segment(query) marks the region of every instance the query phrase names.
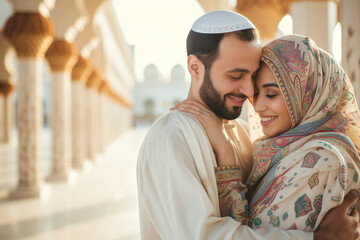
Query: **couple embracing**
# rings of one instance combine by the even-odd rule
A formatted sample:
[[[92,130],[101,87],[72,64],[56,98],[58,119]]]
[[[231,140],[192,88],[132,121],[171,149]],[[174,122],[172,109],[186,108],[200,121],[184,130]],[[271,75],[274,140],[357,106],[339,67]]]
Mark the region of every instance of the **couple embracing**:
[[[195,22],[187,37],[188,69],[192,79],[187,99],[177,105],[168,113],[159,118],[153,125],[144,140],[138,159],[138,183],[141,232],[143,239],[347,239],[357,239],[359,216],[355,206],[358,199],[360,164],[359,150],[360,144],[360,117],[352,86],[344,70],[329,54],[321,49],[308,37],[297,35],[283,36],[261,47],[257,31],[250,21],[238,13],[227,11],[215,11],[204,15]],[[247,126],[244,121],[236,120],[246,99],[250,100],[260,117],[264,136],[251,143]]]

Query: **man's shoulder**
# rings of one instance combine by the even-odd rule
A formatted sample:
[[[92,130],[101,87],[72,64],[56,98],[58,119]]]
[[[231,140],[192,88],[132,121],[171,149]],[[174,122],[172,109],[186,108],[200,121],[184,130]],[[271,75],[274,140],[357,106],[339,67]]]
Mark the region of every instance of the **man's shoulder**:
[[[181,151],[185,151],[188,147],[187,139],[188,134],[196,134],[193,132],[194,124],[198,124],[201,126],[199,122],[191,115],[176,110],[165,114],[158,118],[153,124],[148,131],[143,141],[141,148],[139,152],[138,163],[142,165],[146,162],[164,162],[164,156],[169,154],[171,155],[174,150]],[[172,159],[168,159],[165,161],[169,161]]]
[[[185,128],[187,124],[200,124],[196,119],[196,118],[189,114],[182,112],[178,110],[174,110],[164,114],[157,119],[153,124],[149,130],[147,135],[151,134],[170,133],[179,131]]]
[[[195,134],[193,130],[202,125],[196,120],[196,118],[189,114],[176,110],[164,114],[157,119],[150,128],[147,133],[145,137],[143,142],[143,146],[151,146],[152,149],[159,147],[163,148],[178,142],[179,144],[186,141],[185,137],[190,135]]]

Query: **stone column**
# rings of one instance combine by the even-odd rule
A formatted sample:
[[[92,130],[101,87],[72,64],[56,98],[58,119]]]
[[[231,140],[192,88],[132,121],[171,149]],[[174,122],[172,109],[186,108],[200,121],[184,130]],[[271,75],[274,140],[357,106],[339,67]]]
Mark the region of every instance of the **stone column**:
[[[101,75],[99,75],[97,80],[93,87],[94,91],[93,100],[93,104],[94,108],[93,109],[94,118],[93,124],[94,134],[93,145],[95,153],[95,156],[98,156],[102,154],[101,145],[101,133],[102,129],[101,122],[101,113],[100,109],[101,97],[99,90],[99,88],[102,83],[102,79]]]
[[[342,29],[342,59],[341,63],[344,69],[347,73],[354,87],[355,93],[357,99],[357,103],[360,104],[360,18],[359,14],[360,8],[360,2],[357,0],[348,0],[344,1],[340,1],[340,18]]]
[[[130,102],[129,102],[125,99],[118,93],[114,91],[111,91],[113,100],[114,110],[115,115],[114,118],[115,122],[114,129],[116,129],[114,137],[118,137],[119,133],[120,134],[126,129],[131,126],[131,120],[130,113],[131,115],[131,110],[130,110],[132,106]],[[120,122],[123,124],[116,124],[116,122]]]
[[[14,71],[11,66],[11,61],[14,59],[15,55],[14,51],[9,43],[0,31],[0,58],[3,62],[0,62],[0,143],[10,143],[12,138],[13,120],[14,122],[13,114],[14,104],[13,100],[12,93],[15,87],[11,79]]]
[[[10,143],[11,141],[13,122],[12,110],[13,108],[12,93],[15,87],[13,83],[10,81],[6,81],[0,80],[0,143]]]
[[[111,131],[108,136],[109,137],[108,141],[111,142],[114,140],[116,133],[116,124],[115,124],[117,120],[116,117],[116,107],[117,103],[115,101],[115,96],[113,91],[109,85],[107,89],[108,96],[108,100],[109,122],[109,126],[110,124]]]
[[[99,117],[100,115],[99,124],[100,128],[99,135],[99,148],[100,152],[104,153],[106,149],[107,143],[107,130],[108,126],[107,121],[108,118],[107,113],[107,98],[106,93],[107,85],[108,85],[106,80],[102,80],[102,81],[98,88],[100,96],[99,109]]]
[[[105,90],[106,98],[106,107],[105,109],[107,118],[106,116],[106,123],[107,127],[106,128],[106,145],[109,145],[111,141],[112,121],[112,99],[111,99],[109,90],[110,88],[109,84],[107,82]]]
[[[315,1],[299,0],[291,3],[290,8],[290,13],[293,19],[293,30],[294,34],[299,34],[303,35],[308,36],[314,40],[317,44],[321,48],[330,53],[332,52],[333,33],[337,20],[337,3],[331,0]]]
[[[109,145],[111,141],[112,125],[112,100],[110,94],[110,86],[108,82],[104,82],[106,83],[102,86],[102,94],[104,95],[103,100],[103,107],[104,107],[103,111],[105,116],[103,120],[104,132],[104,142],[105,146],[108,146]]]
[[[15,12],[8,20],[5,25],[4,34],[13,45],[19,58],[18,67],[19,72],[18,79],[18,112],[17,116],[18,120],[18,152],[19,182],[16,190],[9,194],[13,198],[32,197],[39,196],[42,182],[42,178],[41,163],[42,159],[41,154],[42,149],[41,136],[43,121],[43,59],[46,51],[53,40],[54,32],[52,22],[48,19],[37,13],[33,13]]]
[[[87,129],[86,104],[86,99],[85,84],[91,73],[92,69],[90,62],[84,58],[80,55],[73,69],[72,74],[72,134],[72,167],[76,169],[82,169],[84,162],[86,158],[86,133]]]
[[[97,117],[96,115],[98,111],[96,110],[97,102],[97,96],[98,94],[96,90],[97,85],[100,78],[100,74],[98,70],[94,69],[93,70],[86,83],[87,91],[86,96],[87,94],[87,106],[86,104],[87,112],[87,156],[89,160],[94,161],[96,160],[97,147],[96,144],[96,133],[97,123],[96,121]]]
[[[52,143],[51,146],[51,154],[52,170],[50,176],[48,176],[47,180],[52,181],[57,181],[66,180],[71,166],[71,107],[71,72],[73,67],[77,60],[77,51],[75,45],[62,39],[56,39],[51,45],[46,53],[46,58],[48,61],[52,71],[51,92],[51,110],[50,119]]]

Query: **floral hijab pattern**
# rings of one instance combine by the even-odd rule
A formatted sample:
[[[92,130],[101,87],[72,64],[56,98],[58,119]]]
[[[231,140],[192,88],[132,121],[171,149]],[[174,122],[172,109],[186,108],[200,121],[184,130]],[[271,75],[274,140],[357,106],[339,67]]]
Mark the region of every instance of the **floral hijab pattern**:
[[[289,35],[277,39],[264,46],[261,60],[269,66],[275,77],[286,103],[292,122],[292,129],[279,136],[270,139],[265,137],[254,141],[254,164],[251,176],[248,180],[248,187],[252,187],[263,177],[265,173],[287,154],[309,141],[315,139],[321,139],[331,142],[350,155],[355,161],[358,167],[360,166],[358,154],[360,147],[360,117],[352,86],[348,77],[342,68],[328,53],[317,47],[315,43],[307,37],[298,35]]]

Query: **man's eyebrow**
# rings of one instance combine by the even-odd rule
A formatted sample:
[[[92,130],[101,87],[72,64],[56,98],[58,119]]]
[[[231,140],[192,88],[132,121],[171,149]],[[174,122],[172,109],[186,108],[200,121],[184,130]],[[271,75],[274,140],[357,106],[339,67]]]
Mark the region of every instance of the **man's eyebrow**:
[[[249,73],[249,70],[247,69],[239,68],[236,68],[226,71],[230,73],[235,73],[240,72]]]
[[[271,87],[275,87],[279,88],[278,84],[274,83],[266,83],[268,84],[264,84],[263,83],[262,88]]]

